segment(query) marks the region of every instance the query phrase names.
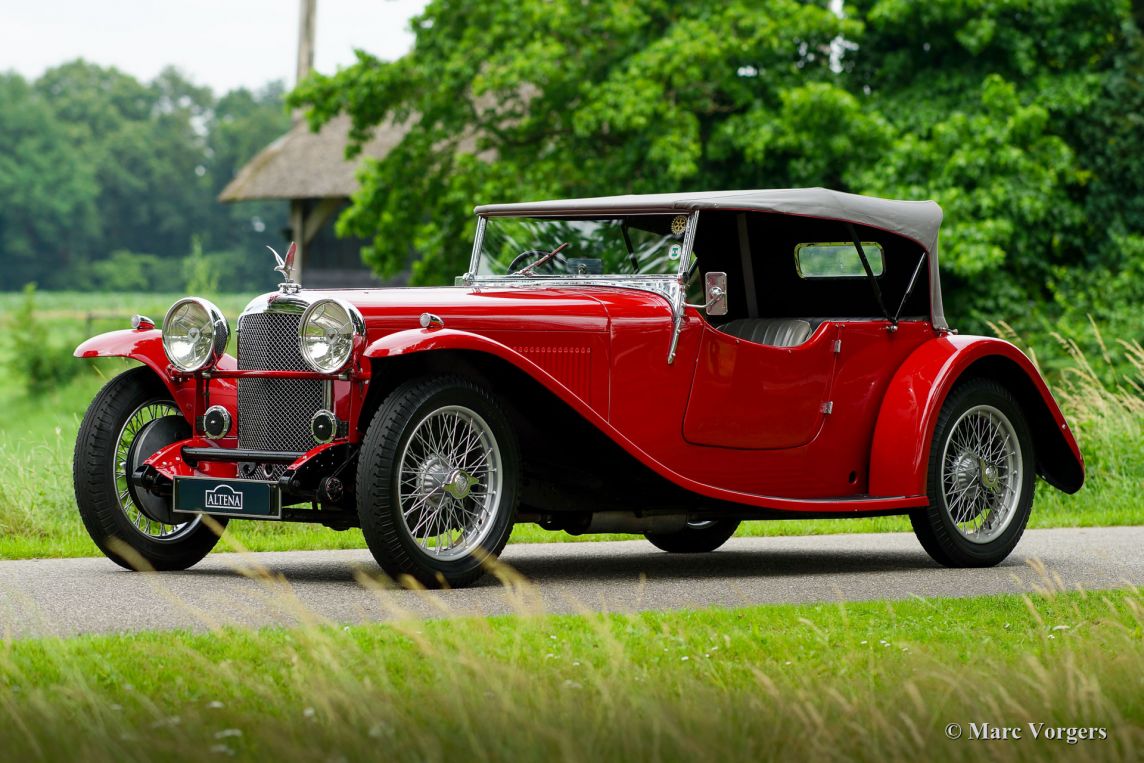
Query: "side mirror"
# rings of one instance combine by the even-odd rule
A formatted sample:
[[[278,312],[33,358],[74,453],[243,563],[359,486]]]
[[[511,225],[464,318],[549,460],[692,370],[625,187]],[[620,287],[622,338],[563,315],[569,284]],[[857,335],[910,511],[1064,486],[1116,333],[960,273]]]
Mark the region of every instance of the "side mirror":
[[[726,272],[708,272],[705,276],[705,303],[704,307],[707,314],[713,316],[722,316],[728,313],[727,278]]]

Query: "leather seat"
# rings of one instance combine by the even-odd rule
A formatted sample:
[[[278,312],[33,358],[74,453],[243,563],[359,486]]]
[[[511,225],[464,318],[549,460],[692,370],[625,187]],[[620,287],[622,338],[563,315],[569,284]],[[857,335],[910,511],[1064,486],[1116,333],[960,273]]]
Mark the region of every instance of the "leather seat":
[[[812,333],[812,327],[808,321],[800,319],[768,318],[764,319],[739,319],[731,321],[718,328],[725,333],[755,343],[778,347],[791,347],[799,345],[807,341]]]

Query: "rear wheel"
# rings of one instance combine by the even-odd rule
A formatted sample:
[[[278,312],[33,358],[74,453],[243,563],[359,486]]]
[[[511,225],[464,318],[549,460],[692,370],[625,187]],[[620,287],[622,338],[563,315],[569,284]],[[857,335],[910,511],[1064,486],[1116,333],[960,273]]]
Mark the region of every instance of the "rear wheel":
[[[197,516],[170,514],[170,500],[137,490],[129,478],[133,470],[161,448],[190,435],[190,427],[163,384],[146,368],[135,368],[119,375],[106,384],[87,409],[79,430],[73,462],[73,478],[78,511],[91,538],[108,558],[127,569],[179,570],[189,568],[202,559],[216,544],[220,537]],[[225,527],[226,519],[215,520]]]
[[[990,380],[976,379],[957,386],[944,404],[935,429],[928,469],[929,507],[910,513],[911,524],[924,549],[940,564],[953,567],[981,567],[997,565],[1011,553],[1026,527],[1031,510],[1035,486],[1034,452],[1030,432],[1018,403],[1006,388]]]
[[[648,533],[644,536],[657,548],[670,553],[702,553],[714,551],[720,547],[733,535],[740,523],[738,520],[723,519],[694,522],[689,522],[683,531],[671,533]]]
[[[471,583],[484,573],[486,560],[501,553],[513,526],[518,491],[520,460],[515,437],[499,404],[485,389],[460,377],[439,376],[407,382],[390,394],[374,416],[363,442],[358,469],[358,510],[365,539],[378,564],[394,579],[407,574],[426,587],[459,587]]]

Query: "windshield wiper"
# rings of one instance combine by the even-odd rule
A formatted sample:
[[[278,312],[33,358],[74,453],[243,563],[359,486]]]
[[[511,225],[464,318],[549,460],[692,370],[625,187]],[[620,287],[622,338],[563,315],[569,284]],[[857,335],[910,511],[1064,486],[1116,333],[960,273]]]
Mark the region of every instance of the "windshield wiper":
[[[531,275],[530,271],[539,266],[549,261],[570,244],[568,242],[564,242],[556,248],[543,256],[535,262],[509,275],[523,275],[527,276]]]

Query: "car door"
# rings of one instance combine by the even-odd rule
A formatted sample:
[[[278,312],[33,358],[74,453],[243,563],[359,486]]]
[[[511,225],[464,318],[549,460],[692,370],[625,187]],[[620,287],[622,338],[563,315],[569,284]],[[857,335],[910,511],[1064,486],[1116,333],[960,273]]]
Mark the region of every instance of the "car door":
[[[802,446],[814,440],[822,427],[829,404],[829,396],[835,369],[837,330],[830,322],[820,326],[805,343],[793,347],[777,347],[755,343],[724,333],[705,323],[696,369],[683,423],[683,438],[692,444],[737,449],[787,449]]]

